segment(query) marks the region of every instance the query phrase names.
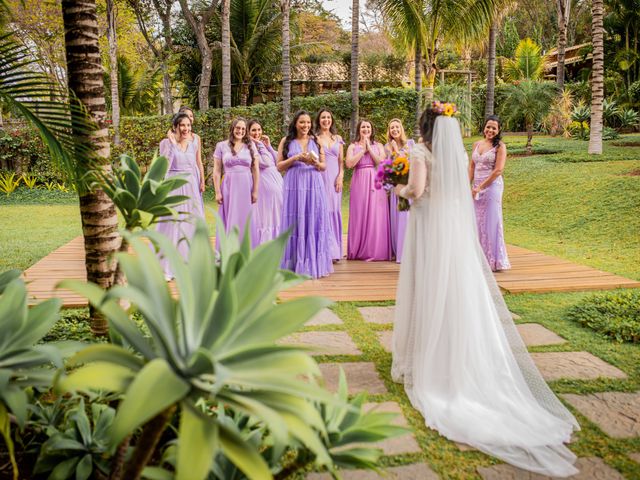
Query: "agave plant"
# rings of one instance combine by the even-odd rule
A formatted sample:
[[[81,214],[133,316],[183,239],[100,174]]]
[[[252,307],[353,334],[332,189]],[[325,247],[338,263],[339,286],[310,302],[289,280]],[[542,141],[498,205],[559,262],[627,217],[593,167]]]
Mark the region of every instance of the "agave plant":
[[[64,480],[68,479],[85,480],[89,479],[95,471],[100,471],[104,476],[109,473],[110,467],[107,458],[109,442],[108,431],[115,415],[114,409],[104,404],[94,403],[90,404],[91,416],[87,416],[84,400],[80,399],[77,405],[69,412],[64,430],[50,429],[50,438],[43,443],[34,469],[34,474],[51,472],[49,478]]]
[[[602,104],[603,114],[603,118],[606,126],[612,128],[617,124],[619,117],[620,113],[620,109],[615,101],[611,101],[605,99]]]
[[[155,252],[138,235],[126,234],[136,256],[120,253],[118,257],[129,284],[104,291],[95,285],[69,281],[60,284],[84,295],[110,322],[113,344],[89,346],[71,359],[70,366],[78,367],[58,380],[59,391],[94,390],[122,393],[110,434],[112,449],[142,426],[133,454],[125,466],[123,476],[127,480],[139,478],[174,412],[179,413],[176,479],[205,479],[217,453],[221,451],[251,479],[271,478],[269,467],[257,449],[224,424],[207,405],[221,403],[238,412],[260,419],[271,431],[278,445],[285,445],[294,439],[308,446],[315,453],[318,465],[330,464],[331,460],[317,434],[325,435],[323,419],[309,400],[332,402],[332,398],[327,392],[301,377],[320,374],[316,362],[299,349],[275,344],[276,340],[296,330],[329,302],[324,299],[308,297],[276,304],[278,291],[304,280],[296,275],[278,270],[288,233],[251,251],[248,234],[240,241],[236,230],[220,238],[221,261],[217,263],[205,223],[199,223],[191,243],[189,259],[185,261],[167,238],[156,232],[145,233],[169,261],[175,274],[177,298],[172,295]],[[129,302],[139,311],[145,330],[139,327],[119,304],[122,299]],[[224,231],[219,218],[219,232]]]
[[[19,278],[20,273],[17,269],[0,274],[0,433],[6,442],[15,480],[19,474],[14,455],[14,447],[11,435],[10,414],[21,428],[27,420],[28,393],[27,388],[35,386],[50,386],[54,371],[48,367],[52,364],[62,368],[62,354],[55,345],[36,345],[44,336],[58,319],[61,300],[51,299],[29,308],[27,298],[27,290],[23,281]]]
[[[619,121],[621,129],[634,128],[640,125],[640,114],[636,111],[628,108],[626,109],[622,109],[619,114]]]

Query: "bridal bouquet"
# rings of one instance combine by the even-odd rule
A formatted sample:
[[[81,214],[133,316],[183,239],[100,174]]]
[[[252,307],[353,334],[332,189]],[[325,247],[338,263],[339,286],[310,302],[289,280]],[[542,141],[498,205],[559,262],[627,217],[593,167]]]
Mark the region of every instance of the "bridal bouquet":
[[[374,185],[376,189],[384,189],[388,192],[392,190],[397,184],[406,185],[408,181],[409,168],[409,159],[405,156],[399,154],[395,154],[391,157],[384,160],[379,164]],[[398,211],[408,211],[410,207],[409,201],[402,197],[398,197]]]

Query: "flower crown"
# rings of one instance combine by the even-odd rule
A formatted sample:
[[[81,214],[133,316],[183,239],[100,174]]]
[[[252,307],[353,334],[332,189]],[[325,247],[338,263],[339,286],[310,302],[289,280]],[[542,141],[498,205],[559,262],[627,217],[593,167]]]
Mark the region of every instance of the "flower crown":
[[[438,115],[444,115],[450,117],[456,115],[458,111],[455,103],[435,101],[432,104],[432,110]]]

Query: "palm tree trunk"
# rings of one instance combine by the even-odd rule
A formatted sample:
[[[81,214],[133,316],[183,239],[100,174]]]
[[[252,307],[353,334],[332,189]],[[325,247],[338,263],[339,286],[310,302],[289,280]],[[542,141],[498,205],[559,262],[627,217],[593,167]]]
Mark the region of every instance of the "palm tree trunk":
[[[422,111],[422,52],[420,42],[416,40],[414,60],[414,69],[415,67],[414,77],[415,89],[417,94],[416,101],[414,136],[416,140],[420,134],[420,128],[419,121]]]
[[[221,34],[222,46],[222,106],[225,111],[225,115],[228,115],[228,111],[231,107],[231,51],[230,40],[230,0],[222,0],[222,30]]]
[[[110,151],[109,134],[106,125],[106,106],[104,94],[103,71],[101,62],[95,0],[62,0],[62,10],[65,33],[65,48],[68,77],[68,87],[78,101],[82,103],[97,125],[97,129],[89,134],[81,130],[73,131],[77,139],[93,145],[95,156],[105,170],[110,169]],[[85,248],[85,261],[88,282],[93,282],[106,289],[112,285],[115,265],[112,259],[121,242],[118,232],[118,219],[114,205],[107,195],[99,188],[87,193],[80,194],[79,200]],[[91,309],[90,316],[94,333],[103,335],[107,333],[108,328],[106,320]]]
[[[285,132],[290,120],[291,86],[290,44],[290,0],[281,0],[282,22],[282,40],[283,44],[282,55],[282,78],[283,84],[282,88],[283,114],[283,121]]]
[[[205,29],[214,12],[217,5],[217,1],[213,1],[207,8],[197,14],[197,18],[189,8],[187,0],[179,0],[183,14],[196,38],[201,55],[201,72],[199,85],[198,98],[199,110],[205,112],[209,107],[209,96],[210,84],[212,76],[212,65],[213,55],[205,33]]]
[[[496,53],[496,34],[498,26],[496,21],[493,21],[490,28],[489,33],[487,81],[486,95],[485,112],[485,118],[494,114],[495,96]]]
[[[120,115],[119,92],[118,84],[119,82],[119,73],[117,55],[116,8],[114,4],[114,0],[106,0],[107,28],[107,33],[109,48],[110,85],[111,97],[111,106],[112,126],[114,130],[114,144],[120,145]]]
[[[352,107],[350,123],[350,135],[352,142],[355,138],[357,125],[359,116],[359,15],[359,0],[352,0],[352,35],[351,58],[351,97]]]
[[[588,154],[602,154],[603,107],[604,91],[604,55],[603,38],[604,34],[603,21],[603,0],[592,0],[592,37],[593,45],[592,89],[591,113],[590,136],[588,150]]]
[[[163,58],[161,61],[161,68],[163,76],[163,114],[173,114],[173,101],[171,89],[171,79],[166,61],[167,60]]]
[[[558,16],[558,33],[557,56],[557,84],[560,91],[564,91],[565,69],[565,54],[567,39],[567,24],[570,12],[571,0],[556,0]]]

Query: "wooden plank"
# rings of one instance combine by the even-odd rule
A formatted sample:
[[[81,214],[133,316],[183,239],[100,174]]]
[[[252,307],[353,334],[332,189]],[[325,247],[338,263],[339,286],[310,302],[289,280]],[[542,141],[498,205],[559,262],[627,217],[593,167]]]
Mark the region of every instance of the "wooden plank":
[[[508,245],[507,249],[512,265],[512,270],[494,273],[501,290],[511,293],[538,292],[561,292],[585,290],[601,290],[625,287],[640,288],[640,282],[516,246]],[[334,265],[334,273],[328,277],[308,281],[280,294],[280,298],[289,299],[307,295],[325,296],[335,301],[378,301],[395,299],[396,287],[400,266],[394,262],[370,262],[342,260]],[[77,237],[67,244],[59,248],[24,272],[24,278],[29,282],[28,289],[33,302],[56,296],[62,299],[65,307],[86,307],[86,301],[80,296],[71,291],[54,289],[62,279],[85,280],[83,238]],[[346,251],[346,234],[343,243],[343,251]],[[175,285],[171,281],[170,287],[175,294]]]

